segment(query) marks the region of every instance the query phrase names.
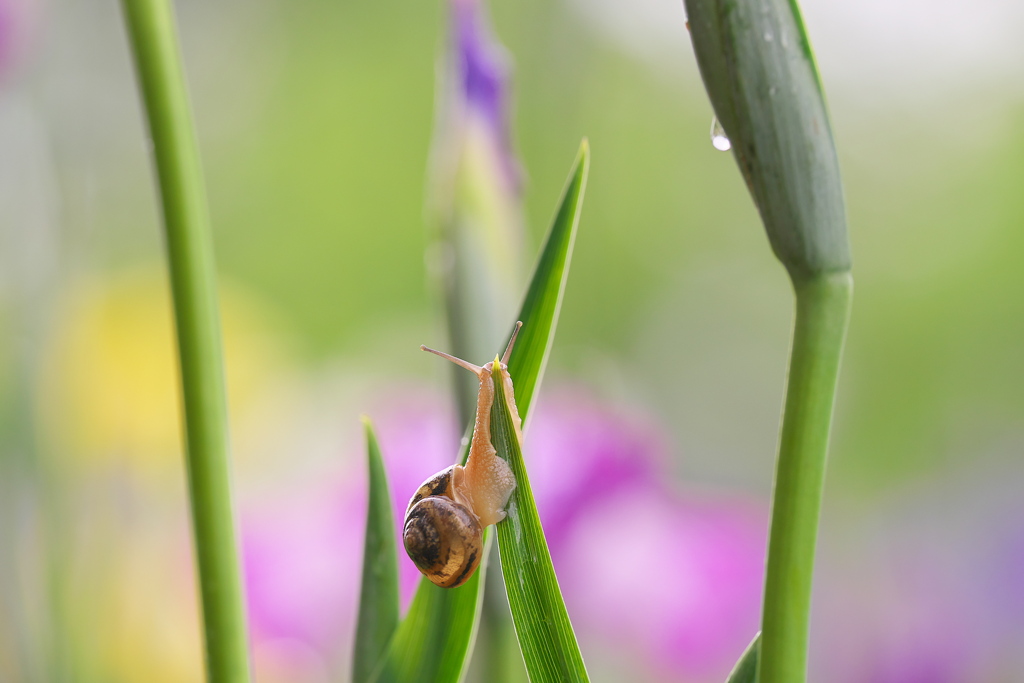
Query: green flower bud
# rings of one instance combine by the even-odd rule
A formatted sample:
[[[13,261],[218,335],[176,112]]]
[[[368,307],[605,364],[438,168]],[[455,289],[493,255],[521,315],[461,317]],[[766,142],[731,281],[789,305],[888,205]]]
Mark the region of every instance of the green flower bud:
[[[836,151],[816,68],[795,0],[685,0],[695,54],[713,109],[730,142],[738,164],[762,218],[773,250],[795,280],[824,273],[850,270],[851,263],[843,194]]]

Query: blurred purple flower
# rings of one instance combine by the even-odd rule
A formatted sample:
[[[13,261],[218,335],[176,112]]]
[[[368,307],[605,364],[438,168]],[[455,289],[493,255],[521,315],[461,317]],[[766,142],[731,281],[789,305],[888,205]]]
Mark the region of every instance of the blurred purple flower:
[[[995,538],[995,547],[989,558],[991,567],[989,573],[992,580],[985,583],[989,600],[996,607],[1006,629],[1024,635],[1024,510],[1017,509],[1002,512],[1001,518],[1003,527]]]
[[[953,527],[965,516],[946,496],[940,510],[908,505],[904,496],[893,510],[882,501],[857,524],[836,530],[841,541],[825,538],[820,569],[823,581],[817,582],[812,623],[821,625],[811,633],[815,642],[811,677],[841,683],[950,683],[994,680],[978,669],[992,641],[985,624],[989,619],[980,599],[982,573],[974,562],[979,553],[965,552],[965,544],[956,542]],[[934,523],[945,514],[956,520],[944,525]]]
[[[450,0],[450,44],[444,78],[440,86],[441,110],[438,120],[439,139],[435,144],[435,149],[449,147],[448,152],[461,157],[463,145],[484,143],[488,148],[489,156],[503,169],[506,191],[513,195],[519,192],[520,171],[510,140],[510,87],[511,73],[510,60],[491,30],[485,8],[479,0]],[[480,140],[472,140],[476,127],[483,132]]]
[[[676,493],[667,483],[669,465],[658,429],[646,420],[600,404],[581,391],[562,391],[543,403],[526,437],[526,451],[533,487],[567,604],[578,630],[638,654],[655,672],[677,679],[682,675],[689,680],[722,680],[758,628],[766,521],[763,503],[732,497]]]
[[[275,658],[281,651],[303,651],[307,661],[317,654],[324,665],[344,668],[353,633],[361,571],[366,509],[365,445],[361,442],[347,445],[349,467],[310,485],[276,492],[277,498],[255,500],[242,510],[242,545],[250,625],[259,668],[261,651],[271,650]],[[452,417],[437,396],[406,387],[391,392],[372,410],[388,473],[396,523],[396,540],[409,497],[424,479],[451,463],[458,448]],[[399,545],[400,578],[404,607],[408,604],[421,576]],[[302,680],[296,672],[293,680]]]
[[[431,476],[454,463],[459,450],[459,439],[454,415],[448,407],[448,402],[435,395],[403,389],[398,399],[392,399],[371,412],[387,472],[392,501],[399,555],[399,574],[403,608],[407,606],[422,575],[405,553],[401,539],[401,529],[409,500],[420,485]],[[359,483],[365,487],[365,471]]]
[[[14,40],[15,30],[15,23],[13,14],[14,4],[13,0],[0,0],[0,73],[3,73],[5,67],[11,53]]]
[[[585,648],[613,647],[641,654],[654,675],[723,676],[757,627],[764,520],[748,502],[701,496],[678,497],[665,484],[667,464],[657,431],[649,423],[587,397],[582,390],[562,390],[539,404],[526,444],[533,487],[565,595]],[[320,652],[325,661],[338,662],[347,656],[357,599],[365,510],[365,471],[360,454],[358,467],[316,487],[245,512],[243,531],[250,615],[258,653],[261,643],[299,643]],[[372,410],[389,477],[398,533],[409,496],[423,480],[452,462],[458,449],[454,419],[438,397],[404,387],[389,392],[378,408]],[[407,603],[420,577],[408,558],[400,552],[402,595]],[[361,454],[363,444],[351,445]]]
[[[360,553],[363,531],[361,522],[365,517],[366,493],[346,480],[323,486],[318,490],[262,502],[257,510],[244,510],[242,526],[244,572],[246,579],[249,617],[256,642],[299,641],[327,655],[350,635],[361,567]]]
[[[13,68],[18,59],[25,50],[32,34],[36,16],[36,9],[32,0],[0,0],[0,83]]]
[[[872,602],[875,607],[877,620],[865,641],[869,646],[862,677],[850,680],[861,680],[871,683],[954,683],[972,679],[970,674],[978,649],[973,635],[974,610],[965,595],[958,595],[957,582],[932,558],[926,559],[918,553],[916,558],[907,558],[894,574],[895,590],[887,599],[877,599],[886,592],[883,587],[875,586],[876,598]]]
[[[997,503],[986,517],[984,527],[976,535],[984,540],[986,548],[971,555],[975,562],[980,562],[981,566],[972,572],[967,584],[976,588],[978,602],[986,615],[991,617],[986,630],[981,639],[989,647],[985,657],[992,669],[1019,673],[1024,670],[1024,611],[1024,511],[1016,487],[1012,487],[1012,501]]]
[[[585,391],[562,389],[545,398],[532,418],[525,437],[524,456],[528,462],[533,491],[544,523],[545,534],[552,548],[561,546],[572,532],[576,521],[586,517],[591,507],[599,507],[608,494],[636,486],[652,488],[667,469],[662,445],[653,426],[637,418],[630,418],[596,402]]]
[[[556,555],[556,565],[573,621],[600,635],[605,642],[622,647],[663,677],[693,681],[721,681],[758,628],[765,527],[763,508],[747,501],[707,497],[682,497],[660,486],[634,485],[606,494],[578,524],[576,531]]]
[[[522,214],[520,168],[510,140],[510,60],[490,28],[485,4],[477,0],[448,0],[448,42],[438,74],[437,107],[429,177],[429,213],[437,241],[431,248],[429,261],[445,295],[448,318],[452,325],[452,352],[467,358],[486,357],[507,332],[507,325],[515,311],[521,286],[524,223]],[[470,404],[471,383],[468,375],[459,388],[463,410]]]

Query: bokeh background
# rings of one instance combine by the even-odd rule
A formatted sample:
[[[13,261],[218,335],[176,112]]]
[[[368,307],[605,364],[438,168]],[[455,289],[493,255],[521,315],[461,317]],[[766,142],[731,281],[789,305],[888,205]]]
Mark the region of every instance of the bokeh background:
[[[523,172],[526,262],[537,252],[581,136],[591,140],[591,175],[559,331],[527,447],[556,566],[594,680],[720,682],[758,625],[763,546],[792,312],[787,277],[772,257],[734,162],[709,144],[710,114],[677,0],[491,0],[491,21],[514,66],[513,139]],[[1024,494],[1024,6],[1014,0],[806,2],[802,4],[829,100],[847,191],[857,290],[839,394],[823,516],[812,628],[812,680],[840,683],[1006,683],[1024,680]],[[445,2],[329,0],[176,2],[204,163],[221,278],[236,478],[258,681],[346,680],[361,554],[365,478],[359,414],[378,422],[398,509],[421,480],[453,458],[458,437],[447,370],[418,351],[419,343],[446,346],[441,299],[430,273],[426,188],[435,115],[435,73],[446,39]],[[168,297],[154,183],[119,6],[111,0],[0,0],[0,681],[196,681],[201,670]],[[496,681],[494,649],[481,648],[474,679]],[[621,563],[622,548],[651,559],[641,567]]]

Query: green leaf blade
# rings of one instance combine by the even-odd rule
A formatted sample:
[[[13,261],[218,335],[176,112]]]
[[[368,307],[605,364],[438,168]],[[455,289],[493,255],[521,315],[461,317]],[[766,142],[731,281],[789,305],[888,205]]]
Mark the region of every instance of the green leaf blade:
[[[397,552],[391,502],[381,453],[370,419],[364,418],[367,447],[369,491],[360,598],[353,658],[352,683],[365,683],[371,680],[374,672],[385,653],[397,628],[399,619],[399,597]]]
[[[757,679],[757,670],[760,651],[761,634],[758,633],[741,656],[739,660],[727,679],[726,683],[754,683]]]
[[[376,681],[380,683],[429,683],[461,680],[465,673],[470,647],[474,639],[482,602],[483,577],[485,573],[491,534],[485,529],[484,557],[478,570],[464,585],[451,589],[441,588],[422,578],[408,613],[399,626]]]
[[[517,485],[506,507],[507,518],[496,525],[502,571],[514,623],[531,683],[586,683],[589,679],[560,591],[513,423],[500,381],[495,380],[495,401],[491,413],[492,440],[499,456],[507,461],[516,478]]]
[[[408,613],[399,626],[375,680],[381,683],[456,683],[464,678],[476,631],[487,564],[486,557],[475,574],[461,587],[449,589],[439,588],[422,578]],[[584,139],[572,168],[556,214],[543,247],[517,318],[524,324],[509,362],[510,371],[515,379],[515,395],[521,417],[525,420],[540,383],[553,340],[579,222],[589,165],[589,145]],[[468,438],[459,459],[463,463],[468,452]],[[485,529],[485,539],[493,536]]]

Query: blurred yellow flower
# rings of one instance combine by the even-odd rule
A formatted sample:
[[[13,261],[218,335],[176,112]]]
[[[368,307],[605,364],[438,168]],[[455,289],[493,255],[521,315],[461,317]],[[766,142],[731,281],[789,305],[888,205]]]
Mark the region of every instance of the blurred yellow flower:
[[[182,466],[178,368],[169,287],[164,270],[151,266],[101,279],[95,278],[73,283],[59,308],[50,342],[43,354],[40,400],[42,443],[61,462],[125,464],[150,474],[168,476]],[[252,297],[222,282],[220,289],[229,403],[232,420],[246,411],[282,372],[286,357],[280,335],[267,314]]]
[[[64,597],[62,629],[73,654],[68,665],[81,681],[183,683],[202,679],[201,631],[188,530],[178,369],[169,286],[165,270],[157,265],[72,282],[56,311],[49,340],[42,350],[38,391],[40,443],[54,465],[54,492],[59,499],[60,537],[55,543],[65,548],[57,579]],[[232,449],[235,461],[247,444],[264,436],[266,404],[279,396],[292,371],[281,326],[254,297],[222,281],[220,289],[230,416],[243,444]]]

